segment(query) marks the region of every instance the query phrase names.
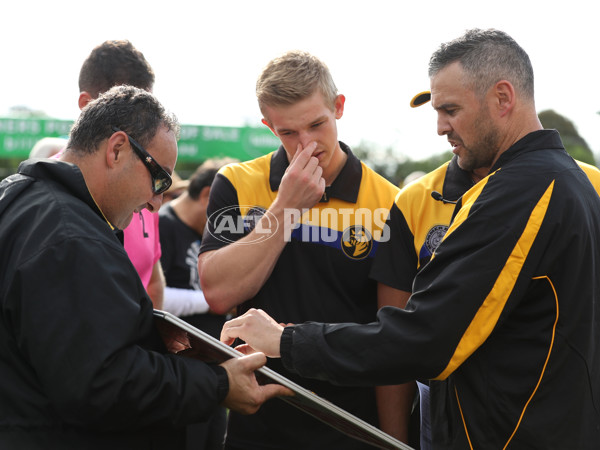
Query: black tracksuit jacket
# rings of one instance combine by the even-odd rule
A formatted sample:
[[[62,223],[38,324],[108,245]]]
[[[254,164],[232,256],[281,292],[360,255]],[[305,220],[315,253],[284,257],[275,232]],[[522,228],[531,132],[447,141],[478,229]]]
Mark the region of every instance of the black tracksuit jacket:
[[[556,130],[539,130],[524,137],[502,154],[488,176],[462,196],[449,229],[430,261],[415,278],[412,296],[405,310],[386,307],[380,310],[377,322],[368,325],[311,323],[285,328],[281,342],[283,365],[300,375],[325,379],[344,385],[391,384],[417,379],[431,379],[433,441],[435,449],[527,449],[596,449],[600,444],[600,199],[586,176],[564,149]]]
[[[77,448],[86,449],[127,449],[178,448],[183,445],[184,425],[205,419],[222,400],[228,389],[224,369],[211,367],[197,360],[167,354],[153,323],[152,304],[114,229],[107,222],[88,191],[83,176],[76,166],[58,160],[22,162],[17,174],[0,182],[0,448],[31,449]]]

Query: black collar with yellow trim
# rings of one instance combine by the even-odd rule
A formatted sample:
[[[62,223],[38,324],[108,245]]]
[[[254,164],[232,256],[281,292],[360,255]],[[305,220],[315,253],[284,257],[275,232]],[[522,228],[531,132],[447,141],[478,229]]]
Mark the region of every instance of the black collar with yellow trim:
[[[446,173],[443,186],[443,199],[450,201],[456,201],[468,190],[472,187],[474,183],[471,174],[458,166],[457,157],[455,154],[449,164]]]
[[[532,132],[525,136],[515,143],[507,150],[501,154],[498,160],[491,169],[489,173],[493,172],[522,152],[527,151],[533,151],[546,148],[565,150],[557,130],[545,129]],[[455,154],[449,164],[444,181],[443,190],[443,198],[450,201],[456,201],[468,190],[474,185],[470,172],[464,170],[459,167],[457,161],[457,157]]]
[[[321,201],[327,201],[331,198],[335,198],[352,203],[356,203],[360,187],[362,176],[362,165],[360,161],[352,152],[349,146],[340,141],[339,143],[341,148],[347,155],[347,159],[341,171],[331,185],[327,187],[323,197]],[[271,159],[269,180],[272,191],[277,191],[281,182],[281,180],[289,164],[285,150],[281,145],[278,150],[274,153]]]

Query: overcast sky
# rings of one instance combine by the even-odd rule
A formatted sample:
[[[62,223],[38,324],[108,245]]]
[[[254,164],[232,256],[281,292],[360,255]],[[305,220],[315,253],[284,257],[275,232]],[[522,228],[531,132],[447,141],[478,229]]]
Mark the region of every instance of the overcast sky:
[[[2,57],[0,81],[0,116],[6,115],[11,106],[24,105],[64,120],[77,118],[78,75],[81,64],[93,47],[107,39],[128,39],[143,52],[156,72],[155,95],[186,124],[236,126],[261,124],[254,92],[256,78],[268,60],[290,49],[304,49],[321,58],[329,67],[340,92],[346,96],[345,114],[338,124],[339,138],[352,146],[364,141],[382,148],[392,147],[397,154],[419,159],[449,149],[446,138],[436,136],[436,116],[429,105],[414,110],[407,105],[412,95],[429,87],[427,68],[429,57],[440,43],[455,38],[469,28],[499,28],[511,34],[529,54],[535,70],[537,110],[552,109],[573,121],[596,155],[600,154],[600,94],[597,86],[600,75],[598,17],[590,0],[550,1],[505,0],[496,2],[458,0],[421,2],[332,0],[272,1],[235,0],[191,1],[122,0],[118,1],[9,0],[0,7]]]

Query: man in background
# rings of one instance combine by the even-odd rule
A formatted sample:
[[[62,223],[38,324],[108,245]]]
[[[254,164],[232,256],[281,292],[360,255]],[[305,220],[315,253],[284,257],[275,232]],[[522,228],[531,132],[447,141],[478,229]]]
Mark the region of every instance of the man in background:
[[[235,160],[207,160],[192,174],[185,192],[162,207],[159,212],[160,237],[162,250],[161,261],[166,281],[163,309],[180,317],[197,328],[218,339],[226,319],[225,315],[213,313],[208,306],[200,286],[198,272],[198,256],[203,233],[207,220],[207,208],[209,199],[210,187],[219,168],[225,164]],[[222,449],[226,431],[226,408],[219,408],[209,421],[188,427],[188,441],[198,448],[207,449]]]
[[[65,147],[67,142],[67,138],[57,137],[44,137],[37,141],[31,150],[28,158],[49,158],[63,151]]]
[[[79,76],[79,88],[80,92],[78,102],[79,108],[83,109],[88,103],[102,93],[114,86],[123,84],[130,85],[152,92],[155,76],[152,68],[142,53],[126,40],[107,40],[93,49],[82,65]],[[158,211],[144,209],[135,213],[129,226],[124,230],[125,248],[151,298],[156,309],[162,309],[165,282],[160,262],[161,251],[158,227],[159,226]]]

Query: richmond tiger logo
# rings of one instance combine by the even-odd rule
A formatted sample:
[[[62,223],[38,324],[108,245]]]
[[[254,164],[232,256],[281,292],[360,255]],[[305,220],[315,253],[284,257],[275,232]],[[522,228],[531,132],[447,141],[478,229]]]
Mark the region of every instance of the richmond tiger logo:
[[[352,225],[344,230],[342,237],[342,249],[347,256],[352,259],[359,260],[366,258],[370,253],[373,246],[373,241],[370,233],[363,225]]]

